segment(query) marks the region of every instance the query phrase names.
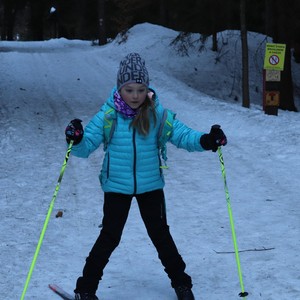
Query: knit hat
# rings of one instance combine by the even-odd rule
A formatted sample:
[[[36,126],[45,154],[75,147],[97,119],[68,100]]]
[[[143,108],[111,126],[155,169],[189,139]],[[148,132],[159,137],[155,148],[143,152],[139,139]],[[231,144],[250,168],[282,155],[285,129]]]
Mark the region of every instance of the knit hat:
[[[130,53],[121,61],[117,75],[117,89],[119,90],[125,85],[131,83],[139,83],[143,84],[148,87],[149,85],[149,77],[147,69],[145,65],[145,63],[144,59],[142,59],[138,53]]]

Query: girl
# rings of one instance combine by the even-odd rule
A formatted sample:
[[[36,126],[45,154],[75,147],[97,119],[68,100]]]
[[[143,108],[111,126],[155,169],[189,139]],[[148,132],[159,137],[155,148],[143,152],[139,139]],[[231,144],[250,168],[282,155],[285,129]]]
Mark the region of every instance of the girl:
[[[163,190],[164,182],[157,138],[164,110],[154,90],[149,88],[149,76],[143,59],[136,53],[130,53],[121,61],[117,76],[117,86],[112,90],[111,95],[101,109],[91,120],[84,130],[79,119],[75,119],[70,122],[65,131],[67,142],[73,141],[72,154],[76,156],[86,158],[103,143],[105,144],[105,155],[99,179],[104,193],[104,199],[102,229],[99,236],[90,252],[83,269],[83,274],[78,278],[75,291],[75,300],[97,300],[96,291],[103,275],[103,271],[114,249],[118,246],[129,211],[132,199],[136,198],[141,215],[149,236],[157,250],[159,258],[169,278],[179,300],[194,300],[191,277],[185,272],[186,265],[178,251],[173,239],[170,233],[166,218],[164,194]],[[209,150],[216,151],[218,147],[226,145],[227,141],[226,137],[219,126],[213,126],[210,133],[206,134],[190,129],[178,120],[174,120],[169,140],[179,148],[183,148],[189,151],[200,151]],[[109,142],[105,141],[104,127],[107,123],[107,111],[115,111],[115,122],[113,134]]]

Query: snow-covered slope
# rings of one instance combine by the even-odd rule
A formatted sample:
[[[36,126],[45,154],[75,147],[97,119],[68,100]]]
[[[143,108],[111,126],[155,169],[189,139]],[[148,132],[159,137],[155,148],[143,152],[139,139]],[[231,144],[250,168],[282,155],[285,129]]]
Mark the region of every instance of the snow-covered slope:
[[[177,113],[177,118],[196,129],[207,132],[214,123],[221,124],[228,137],[228,144],[223,150],[227,179],[235,223],[245,288],[249,293],[248,299],[279,300],[300,299],[299,247],[300,225],[299,183],[300,167],[298,156],[300,124],[298,113],[279,111],[278,117],[265,115],[257,103],[247,110],[227,97],[234,80],[227,75],[235,76],[235,43],[231,42],[233,33],[222,33],[222,38],[228,42],[219,54],[211,52],[208,45],[200,54],[193,50],[188,57],[180,57],[169,45],[178,32],[150,24],[141,24],[132,28],[126,43],[120,44],[116,41],[102,47],[94,47],[87,41],[52,40],[43,42],[0,42],[0,133],[1,235],[0,253],[1,271],[0,290],[5,300],[20,298],[66,151],[64,130],[69,120],[79,116],[85,125],[106,99],[115,83],[118,64],[121,58],[130,52],[138,52],[145,58],[151,78],[151,85],[155,87],[163,104]],[[188,153],[169,145],[169,168],[166,172],[166,193],[168,220],[174,238],[187,265],[187,270],[193,278],[196,299],[239,299],[240,288],[234,253],[233,246],[219,160],[217,153]],[[84,264],[85,259],[100,230],[103,196],[97,179],[104,153],[101,148],[87,160],[71,157],[68,164],[25,299],[53,300],[56,296],[47,288],[48,283],[56,282],[71,292]],[[176,299],[147,234],[134,201],[124,232],[122,242],[112,256],[99,287],[98,295],[101,300]],[[259,86],[256,101],[260,102],[261,84],[252,62],[251,87]],[[260,35],[250,34],[251,45],[258,45],[261,41]],[[63,218],[54,218],[57,210],[64,210]],[[219,98],[206,95],[216,90]],[[221,59],[215,64],[218,54]],[[232,61],[224,59],[230,55]]]

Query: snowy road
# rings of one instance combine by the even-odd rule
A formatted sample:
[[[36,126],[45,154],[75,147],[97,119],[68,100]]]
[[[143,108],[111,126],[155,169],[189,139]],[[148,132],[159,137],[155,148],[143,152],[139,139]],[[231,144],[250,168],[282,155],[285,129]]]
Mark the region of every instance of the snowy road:
[[[20,298],[38,240],[54,190],[65,153],[64,130],[69,120],[79,116],[85,125],[107,98],[114,83],[119,60],[130,51],[140,51],[150,64],[152,83],[158,91],[162,103],[177,113],[177,117],[193,128],[207,132],[214,123],[221,124],[230,140],[223,152],[235,223],[245,287],[249,294],[248,299],[277,300],[300,299],[299,251],[300,247],[300,211],[299,192],[300,162],[298,158],[300,124],[299,114],[280,111],[278,117],[264,115],[259,106],[249,109],[207,96],[187,86],[163,70],[167,63],[182,64],[183,71],[187,59],[178,57],[161,42],[175,35],[173,31],[147,24],[136,27],[127,45],[114,43],[100,48],[90,46],[89,42],[60,40],[37,43],[0,43],[0,139],[1,231],[0,260],[2,268],[0,290],[5,299],[16,299]],[[166,173],[167,213],[171,231],[194,282],[194,292],[197,299],[238,299],[240,289],[234,254],[218,253],[233,251],[233,246],[218,154],[210,153],[187,153],[170,145],[168,151],[170,169]],[[55,296],[47,288],[48,283],[58,283],[71,292],[81,271],[86,257],[100,230],[103,196],[97,179],[103,154],[100,149],[87,160],[71,157],[69,161],[31,281],[25,299],[55,300]],[[114,253],[106,269],[104,278],[99,287],[98,295],[101,300],[155,299],[175,300],[175,295],[147,235],[138,212],[137,206],[134,201],[121,243]],[[64,210],[63,218],[54,218],[58,209]],[[151,38],[144,40],[145,29]]]

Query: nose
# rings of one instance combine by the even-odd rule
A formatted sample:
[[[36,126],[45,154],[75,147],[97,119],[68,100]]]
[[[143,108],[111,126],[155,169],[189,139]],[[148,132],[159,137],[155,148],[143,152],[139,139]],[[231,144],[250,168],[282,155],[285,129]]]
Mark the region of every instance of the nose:
[[[133,91],[133,98],[138,98],[138,91]]]

